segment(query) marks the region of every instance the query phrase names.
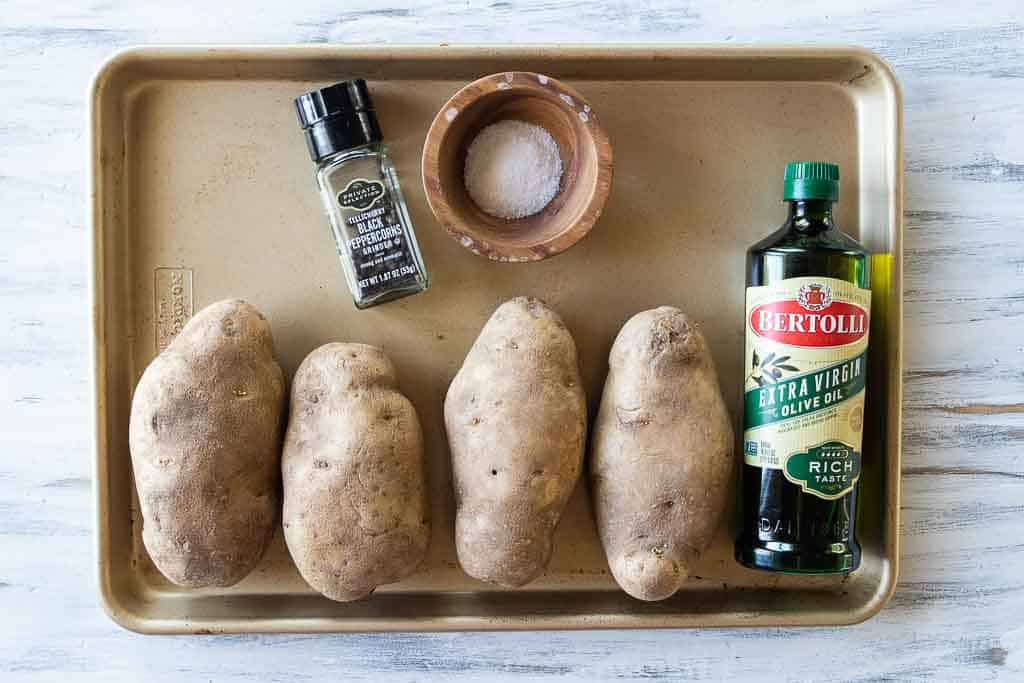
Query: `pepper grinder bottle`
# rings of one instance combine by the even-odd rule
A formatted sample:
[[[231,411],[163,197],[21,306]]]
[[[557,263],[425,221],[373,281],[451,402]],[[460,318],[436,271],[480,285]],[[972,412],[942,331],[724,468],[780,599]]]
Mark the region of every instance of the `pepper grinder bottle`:
[[[789,204],[789,217],[783,227],[749,249],[747,259],[743,496],[743,527],[736,544],[736,559],[750,568],[789,573],[825,574],[855,571],[861,560],[861,548],[855,536],[856,512],[861,465],[870,306],[868,250],[834,225],[832,206],[839,194],[839,167],[828,162],[795,162],[785,166],[784,198]]]
[[[423,291],[428,288],[429,280],[394,167],[382,142],[382,134],[365,81],[357,78],[304,94],[294,101],[311,158],[317,164],[316,181],[325,206],[345,277],[357,308],[362,309]]]

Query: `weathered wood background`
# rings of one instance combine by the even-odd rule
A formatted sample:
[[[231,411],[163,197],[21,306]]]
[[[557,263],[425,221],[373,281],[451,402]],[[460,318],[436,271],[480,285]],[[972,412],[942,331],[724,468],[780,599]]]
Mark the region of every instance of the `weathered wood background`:
[[[336,1],[120,3],[6,0],[0,4],[0,444],[0,677],[3,681],[132,680],[152,682],[198,680],[478,680],[490,678],[582,680],[619,679],[1024,680],[1024,167],[1024,9],[1018,0],[819,2],[591,2],[564,6],[551,1],[451,2],[427,0],[396,6],[385,0]],[[118,47],[139,43],[492,42],[853,42],[875,49],[894,65],[906,91],[906,345],[902,579],[892,604],[873,620],[852,628],[808,630],[162,638],[134,636],[116,627],[100,610],[93,577],[87,279],[86,96],[88,80],[102,60]]]

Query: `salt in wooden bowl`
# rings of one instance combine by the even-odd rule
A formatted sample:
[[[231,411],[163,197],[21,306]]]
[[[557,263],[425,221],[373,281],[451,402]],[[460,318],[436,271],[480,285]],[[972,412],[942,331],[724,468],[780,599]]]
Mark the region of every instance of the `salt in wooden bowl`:
[[[468,249],[491,260],[517,262],[541,260],[566,250],[587,234],[600,216],[611,188],[613,161],[611,146],[594,110],[578,92],[553,78],[534,73],[517,71],[494,74],[474,81],[455,94],[439,111],[429,130],[423,149],[422,172],[425,195],[434,215],[447,232]],[[547,130],[558,145],[563,171],[557,193],[543,211],[520,219],[504,219],[488,215],[473,202],[464,185],[464,168],[467,151],[477,134],[486,126],[507,119],[529,122]]]

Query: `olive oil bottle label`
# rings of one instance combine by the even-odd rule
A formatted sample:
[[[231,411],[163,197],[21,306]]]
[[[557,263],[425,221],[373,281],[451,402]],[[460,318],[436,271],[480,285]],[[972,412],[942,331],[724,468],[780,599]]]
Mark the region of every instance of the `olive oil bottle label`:
[[[865,386],[871,292],[846,281],[825,277],[796,277],[765,286],[746,288],[746,370],[744,413],[744,460],[747,465],[776,469],[805,492],[830,501],[849,493],[860,476]]]

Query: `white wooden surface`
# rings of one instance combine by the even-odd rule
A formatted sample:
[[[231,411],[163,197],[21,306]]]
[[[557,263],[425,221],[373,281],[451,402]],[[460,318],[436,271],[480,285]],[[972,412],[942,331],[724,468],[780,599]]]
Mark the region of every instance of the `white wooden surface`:
[[[197,0],[155,3],[0,1],[0,603],[0,681],[129,681],[482,680],[488,678],[763,680],[1024,680],[1024,157],[1024,10],[1018,0],[825,2],[590,2],[564,7],[551,0],[389,4],[389,0],[257,2]],[[893,63],[904,86],[906,106],[906,344],[902,581],[890,606],[867,624],[841,629],[737,631],[158,638],[129,635],[105,618],[93,580],[89,426],[85,98],[89,78],[101,61],[118,47],[139,43],[490,42],[855,42],[874,49]]]

